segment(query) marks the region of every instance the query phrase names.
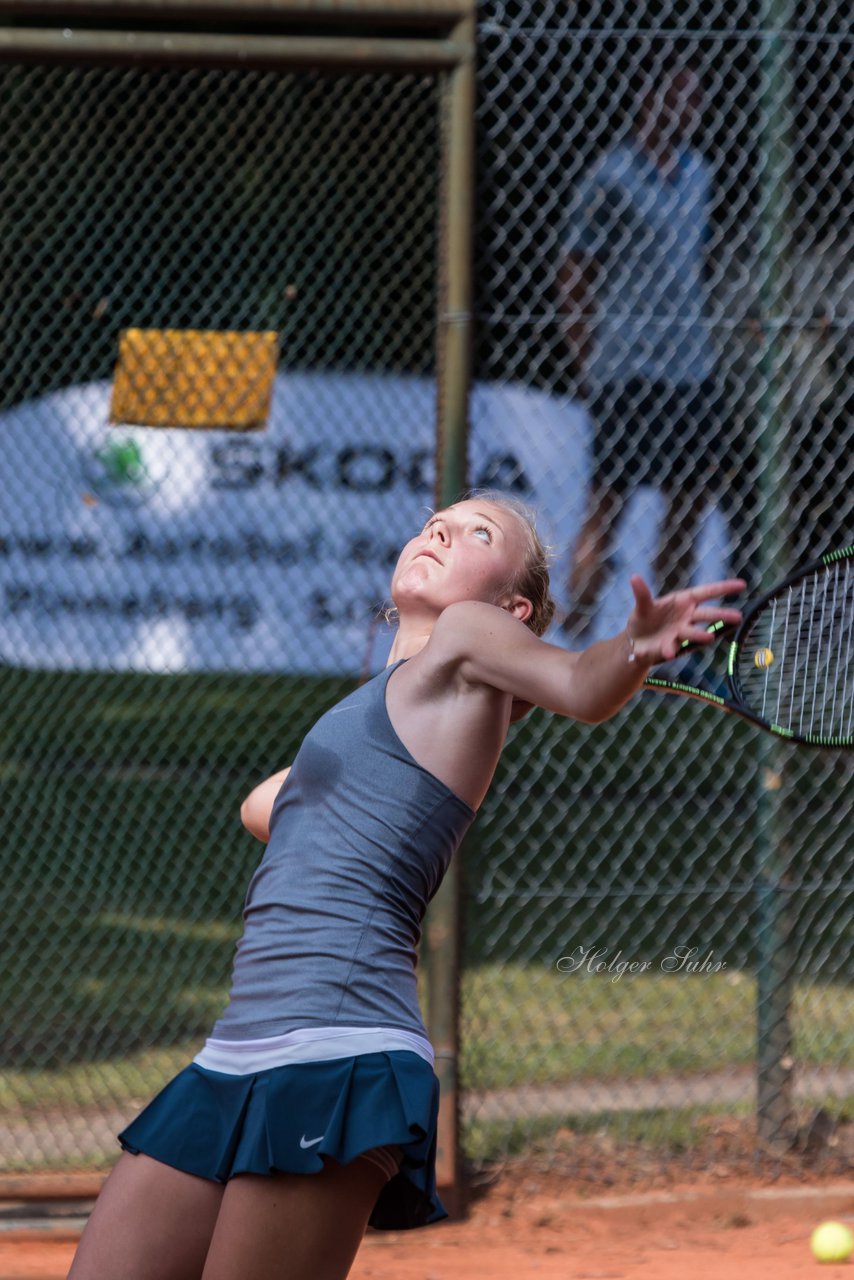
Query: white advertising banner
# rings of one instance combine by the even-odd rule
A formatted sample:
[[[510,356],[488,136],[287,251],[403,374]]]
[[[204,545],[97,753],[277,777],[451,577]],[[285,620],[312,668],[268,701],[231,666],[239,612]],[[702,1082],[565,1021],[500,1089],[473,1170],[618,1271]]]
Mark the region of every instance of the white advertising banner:
[[[430,378],[288,372],[277,375],[268,430],[249,433],[109,426],[110,382],[75,386],[0,413],[0,662],[39,669],[355,673],[383,666],[392,632],[371,622],[386,599],[397,553],[429,515],[434,479],[435,385]],[[513,491],[538,509],[542,532],[557,552],[552,574],[555,596],[565,605],[568,553],[581,521],[589,469],[587,420],[582,405],[520,386],[483,384],[472,389],[468,482]],[[636,491],[623,516],[614,552],[614,577],[602,599],[593,637],[621,628],[630,605],[629,572],[649,572],[661,511],[654,489]],[[699,537],[697,577],[725,572],[725,535],[720,515],[709,509]],[[546,638],[562,644],[557,627]]]

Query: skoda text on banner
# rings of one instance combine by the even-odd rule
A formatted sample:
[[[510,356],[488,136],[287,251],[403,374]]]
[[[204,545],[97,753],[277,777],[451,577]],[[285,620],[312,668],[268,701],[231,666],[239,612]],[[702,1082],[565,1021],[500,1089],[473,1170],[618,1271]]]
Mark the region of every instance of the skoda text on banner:
[[[110,383],[79,384],[0,414],[4,445],[0,468],[4,500],[0,523],[0,661],[28,667],[176,672],[194,670],[359,673],[367,652],[373,670],[383,666],[392,632],[376,623],[400,549],[427,518],[434,492],[435,383],[427,378],[303,372],[276,376],[269,430],[257,435],[108,426]],[[552,575],[558,599],[566,576],[561,561],[581,521],[589,425],[579,403],[520,386],[481,384],[472,389],[469,483],[507,489],[536,506],[545,537],[560,553]],[[660,515],[656,491],[641,488],[631,501],[615,551],[621,568],[648,570]],[[726,557],[722,521],[708,510],[696,572],[707,577],[724,574]],[[618,573],[597,617],[597,634],[621,626],[625,586]],[[557,626],[549,638],[563,644]]]

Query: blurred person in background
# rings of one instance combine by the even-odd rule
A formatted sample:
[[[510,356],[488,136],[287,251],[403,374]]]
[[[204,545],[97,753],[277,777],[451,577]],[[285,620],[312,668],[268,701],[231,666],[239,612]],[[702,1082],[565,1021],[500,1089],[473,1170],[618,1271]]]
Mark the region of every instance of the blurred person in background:
[[[658,592],[669,593],[690,575],[698,523],[725,452],[721,416],[722,395],[706,312],[705,253],[709,237],[710,169],[703,157],[689,145],[700,121],[703,101],[700,77],[689,64],[671,59],[656,83],[646,76],[631,135],[601,154],[580,184],[573,214],[562,242],[565,255],[560,272],[561,304],[566,317],[565,334],[575,364],[577,387],[587,401],[593,436],[592,474],[582,526],[572,554],[569,579],[570,610],[562,625],[569,636],[581,635],[592,620],[606,572],[609,549],[625,501],[637,484],[654,484],[661,489],[666,506],[652,573]]]

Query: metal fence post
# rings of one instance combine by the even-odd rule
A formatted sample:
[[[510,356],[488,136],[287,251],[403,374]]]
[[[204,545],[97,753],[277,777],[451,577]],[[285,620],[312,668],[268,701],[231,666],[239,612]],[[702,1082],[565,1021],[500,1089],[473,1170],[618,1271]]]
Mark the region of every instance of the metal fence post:
[[[471,364],[472,229],[474,150],[474,19],[467,19],[454,28],[453,41],[471,46],[473,55],[448,73],[443,84],[441,166],[440,246],[437,348],[437,455],[436,502],[442,507],[454,502],[465,488],[468,400]],[[460,857],[464,855],[465,845],[453,860],[428,911],[426,934],[429,979],[428,1026],[435,1053],[435,1071],[440,1082],[441,1096],[437,1149],[437,1182],[456,1199],[459,1186],[459,1102],[458,1081],[460,945]]]
[[[338,365],[372,378],[387,372],[390,380],[403,370],[419,375],[428,371],[433,340],[438,344],[438,367],[444,375],[437,396],[441,434],[437,489],[441,501],[453,501],[465,481],[465,433],[470,361],[472,167],[473,163],[473,75],[474,19],[466,0],[413,1],[413,23],[425,28],[415,37],[346,34],[357,27],[358,0],[349,6],[329,6],[341,11],[342,34],[330,35],[281,30],[265,35],[221,31],[93,30],[91,23],[81,28],[66,25],[0,26],[0,64],[26,65],[27,91],[15,102],[7,92],[2,104],[15,127],[14,158],[21,168],[38,175],[39,200],[29,200],[28,218],[19,216],[10,251],[17,252],[24,284],[9,299],[13,314],[21,318],[24,335],[14,352],[23,369],[13,393],[21,399],[53,393],[60,378],[79,384],[100,378],[102,330],[92,333],[110,303],[107,325],[117,325],[119,285],[136,265],[143,280],[173,278],[152,250],[160,244],[182,243],[179,269],[198,273],[198,296],[190,289],[163,295],[164,320],[181,327],[214,327],[225,322],[240,328],[271,330],[297,336],[292,357],[298,383],[301,378],[338,378]],[[73,203],[65,198],[64,169],[50,164],[59,153],[65,157],[62,133],[74,134],[74,124],[98,108],[108,118],[106,103],[119,105],[119,123],[131,118],[121,113],[138,110],[158,142],[143,159],[153,176],[151,189],[164,185],[161,177],[184,166],[179,194],[170,203],[165,196],[150,201],[152,236],[147,238],[149,223],[137,215],[142,231],[129,249],[124,241],[115,254],[115,266],[103,272],[115,290],[110,300],[98,274],[93,271],[98,291],[91,300],[84,290],[78,313],[77,279],[64,291],[53,281],[36,297],[43,253],[53,272],[53,244],[68,227]],[[436,914],[427,922],[435,958],[430,1020],[438,1052],[437,1070],[444,1088],[438,1181],[455,1186],[457,1153],[456,1096],[458,947],[456,933],[459,917],[455,866]],[[99,249],[113,249],[107,233],[125,212],[129,193],[138,194],[139,155],[131,147],[109,150],[114,134],[92,127],[86,165],[77,165],[68,183],[81,208],[93,218],[94,193],[103,196]],[[127,683],[140,679],[151,691],[151,702],[175,730],[200,751],[206,751],[192,721],[196,683],[187,682],[187,729],[178,724],[183,713],[166,687],[152,673],[120,670],[106,678],[97,670],[86,684],[104,712],[104,724],[96,723],[86,740],[87,780],[90,759],[94,781],[113,798],[113,757],[110,738],[110,705]],[[432,308],[434,286],[424,287],[435,268],[436,107],[443,102],[444,200],[441,255],[444,283],[438,291],[438,312]],[[225,272],[210,247],[218,239],[200,213],[211,209],[211,220],[221,218],[229,234],[252,248],[251,260],[264,266],[247,280],[233,262]],[[79,997],[88,1020],[78,1046],[81,1055],[124,1034],[120,1015],[106,1032],[98,1000],[88,989]],[[347,245],[325,270],[312,271],[311,288],[305,288],[295,276],[312,258],[300,235],[303,223],[312,230],[312,252],[319,242],[317,228],[320,223],[337,245]],[[121,787],[129,786],[123,773],[130,772],[134,789],[152,785],[134,753],[145,751],[144,743],[129,729],[122,734]],[[44,335],[59,335],[49,356],[40,363],[40,348],[29,364],[20,358],[29,332],[22,320],[39,308],[43,349],[50,349]],[[18,777],[26,778],[30,768],[44,769],[44,756],[30,746],[30,740],[16,741],[16,758],[10,788],[17,800]],[[56,743],[56,714],[51,725],[52,752],[48,755],[57,773],[65,777],[62,761],[75,755],[78,739],[72,736]],[[294,703],[304,700],[309,709],[329,692],[322,679],[295,684]],[[26,1027],[16,1050],[23,1057],[36,1044],[42,1070],[46,1054],[58,1052],[52,1041],[46,1044]],[[198,1036],[205,1026],[201,1012],[197,1021],[188,1016],[177,1033],[170,1023],[168,1051],[172,1052],[175,1035]],[[282,248],[281,210],[296,207],[294,239]],[[253,757],[267,749],[275,755],[287,748],[279,735],[273,748],[261,741],[257,725],[253,725]],[[21,692],[19,706],[27,699],[31,674],[3,669]],[[288,121],[295,152],[278,149],[281,118]],[[402,74],[393,91],[370,75],[380,69]],[[332,484],[318,483],[318,505],[335,500],[338,476]],[[217,819],[233,839],[234,818],[218,800]],[[119,93],[116,68],[129,66],[123,84],[133,84],[138,97]],[[152,1040],[163,1034],[159,1017],[161,991],[151,1010]],[[56,127],[56,137],[38,125],[42,109],[64,124]],[[117,947],[136,926],[124,923],[104,926],[119,936]],[[157,290],[141,286],[131,305],[138,308]],[[318,72],[310,78],[277,76],[282,70]],[[199,171],[205,182],[217,182],[217,198],[210,197],[210,187],[192,180]],[[389,428],[384,407],[376,397],[377,423]],[[329,318],[337,304],[349,323],[333,324]],[[367,628],[375,596],[365,596],[363,614]],[[195,312],[183,319],[184,294],[191,294]],[[210,156],[221,144],[228,152],[217,168]],[[126,129],[126,136],[144,145],[145,130]],[[240,673],[234,676],[241,689],[257,687]],[[420,480],[410,481],[414,515]],[[404,0],[389,0],[388,9],[404,13]],[[330,70],[350,72],[325,82],[320,76]],[[97,509],[98,498],[87,491],[82,502]],[[55,687],[56,672],[44,673],[45,686]],[[90,870],[85,869],[75,890],[82,892]],[[28,187],[20,182],[19,203],[23,208]],[[198,315],[205,306],[215,319],[203,322]],[[79,263],[68,250],[69,276]],[[230,745],[220,747],[223,759],[234,757]],[[20,893],[29,893],[29,880],[21,875]],[[413,413],[423,427],[418,400],[413,400]],[[233,140],[222,125],[237,122]],[[220,211],[220,180],[228,192]],[[239,739],[240,716],[229,728]],[[91,420],[76,405],[88,433]],[[128,1093],[120,1091],[119,1105],[128,1105]],[[193,980],[202,986],[205,975],[194,971]],[[74,672],[64,690],[84,675]],[[279,203],[266,198],[274,185]],[[49,307],[60,314],[60,323],[54,324]],[[413,441],[400,440],[402,456]],[[114,1139],[108,1134],[106,1151],[113,1151]],[[70,830],[69,845],[79,837],[76,829]],[[5,810],[17,822],[13,802]],[[338,130],[337,122],[346,118],[347,130]],[[45,1158],[54,1158],[55,1151],[45,1146]],[[6,697],[7,710],[12,714],[14,700]],[[174,134],[163,127],[177,120]],[[92,247],[86,245],[86,262],[91,261]],[[18,988],[17,979],[9,976],[8,986]],[[442,933],[447,927],[452,931],[446,944]],[[194,150],[187,142],[191,124]],[[161,325],[157,312],[149,324]],[[299,95],[299,111],[290,106]],[[264,126],[263,111],[268,111],[269,124]],[[34,222],[40,236],[30,236]],[[7,744],[14,734],[7,724]],[[27,866],[26,852],[17,865]],[[39,152],[32,138],[44,143]],[[10,9],[0,0],[0,13]],[[157,74],[166,65],[170,75]],[[163,10],[175,8],[164,0]],[[109,168],[109,181],[100,175]],[[57,1023],[56,1043],[62,1039]],[[105,915],[110,902],[105,892]],[[302,659],[294,649],[297,666]]]
[[[762,17],[761,98],[759,223],[762,339],[760,418],[761,557],[767,582],[780,579],[786,559],[779,508],[785,494],[784,471],[786,420],[784,380],[781,376],[783,349],[788,339],[787,255],[789,231],[789,166],[791,154],[786,117],[791,99],[788,41],[791,0],[764,0]],[[756,873],[757,913],[757,1135],[761,1146],[774,1153],[789,1149],[793,1135],[792,1074],[793,1067],[790,1016],[793,980],[789,922],[790,903],[787,888],[791,843],[787,835],[785,750],[768,734],[758,738]]]

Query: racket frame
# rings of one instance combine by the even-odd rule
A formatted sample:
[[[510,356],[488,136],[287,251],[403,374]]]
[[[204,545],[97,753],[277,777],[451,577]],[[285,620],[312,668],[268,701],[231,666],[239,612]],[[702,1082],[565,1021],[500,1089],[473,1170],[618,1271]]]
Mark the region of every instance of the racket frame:
[[[762,717],[746,704],[741,693],[736,670],[736,662],[741,643],[750,630],[753,621],[769,602],[803,579],[843,560],[854,559],[854,546],[848,546],[825,554],[798,569],[750,603],[738,625],[718,621],[711,624],[706,630],[720,640],[732,633],[727,655],[726,682],[731,695],[730,699],[681,681],[648,675],[642,687],[658,692],[690,697],[735,715],[785,740],[807,746],[830,749],[854,749],[854,738],[800,733]],[[687,640],[682,642],[677,655],[707,647],[706,642]]]

